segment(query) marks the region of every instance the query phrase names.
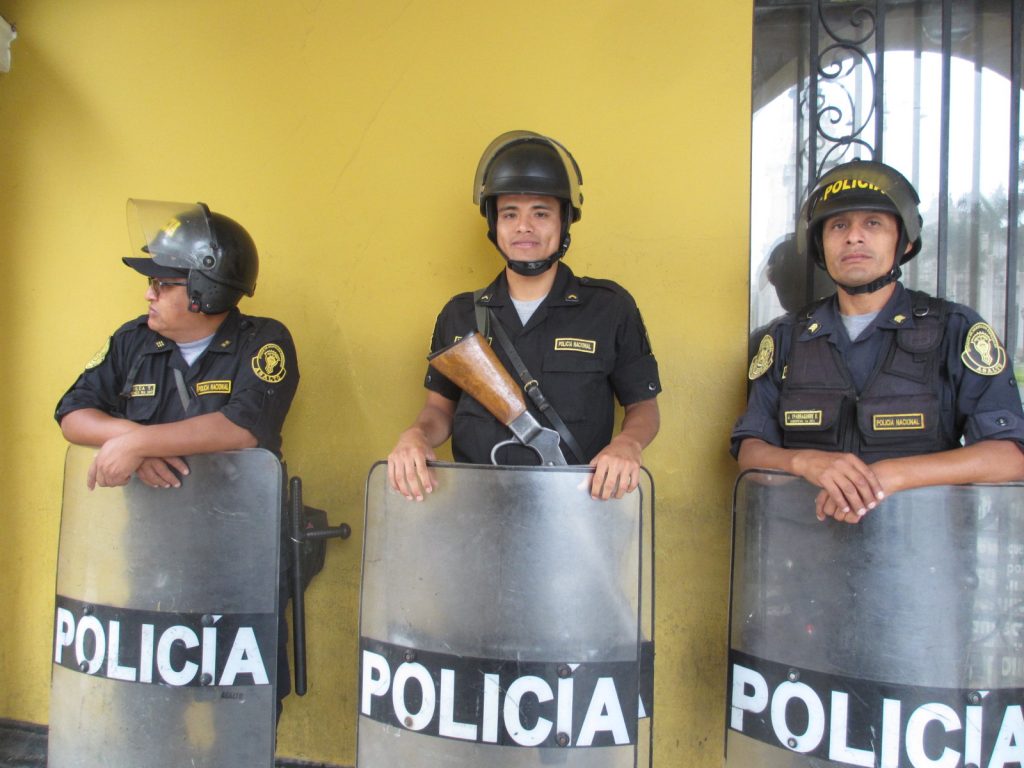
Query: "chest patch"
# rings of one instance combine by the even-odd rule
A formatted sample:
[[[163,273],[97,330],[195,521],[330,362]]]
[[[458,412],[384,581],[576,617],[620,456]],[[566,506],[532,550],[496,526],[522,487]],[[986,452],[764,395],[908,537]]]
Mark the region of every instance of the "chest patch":
[[[156,383],[150,383],[148,384],[133,384],[131,391],[131,397],[135,398],[138,397],[154,397],[156,394]]]
[[[766,334],[762,339],[759,345],[757,352],[751,361],[748,371],[748,379],[752,381],[757,379],[770,369],[774,359],[774,342],[771,334]]]
[[[961,360],[967,368],[981,375],[993,376],[1002,372],[1006,366],[1007,356],[993,329],[986,322],[979,322],[972,326],[966,336],[964,349],[961,355]]]
[[[796,410],[796,411],[784,411],[784,422],[786,427],[817,427],[822,425],[823,415],[823,410]]]
[[[556,338],[554,341],[554,351],[567,351],[582,352],[592,354],[596,354],[596,341],[583,339],[571,338]]]
[[[210,380],[212,381],[198,382],[195,386],[196,394],[200,396],[212,394],[230,394],[232,390],[232,384],[231,380]]]
[[[875,414],[873,417],[873,429],[876,431],[890,431],[921,430],[925,430],[925,418],[923,413],[905,413],[901,414]]]
[[[286,365],[285,354],[279,345],[271,343],[263,346],[251,360],[252,370],[258,378],[269,383],[278,383],[286,377]]]

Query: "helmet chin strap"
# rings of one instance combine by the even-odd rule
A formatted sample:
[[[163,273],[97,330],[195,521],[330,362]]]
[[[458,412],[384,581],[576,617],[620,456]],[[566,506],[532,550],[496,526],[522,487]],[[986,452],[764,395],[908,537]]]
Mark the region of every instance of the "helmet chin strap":
[[[556,252],[544,259],[529,261],[520,261],[512,260],[501,250],[496,241],[496,237],[492,233],[488,233],[488,237],[496,247],[510,269],[518,274],[526,276],[535,276],[545,272],[564,256],[570,244],[570,235],[566,233],[560,247]]]
[[[903,275],[900,266],[894,266],[890,272],[883,276],[867,284],[859,286],[848,286],[834,281],[836,285],[849,295],[857,295],[861,294],[872,293],[896,281]]]

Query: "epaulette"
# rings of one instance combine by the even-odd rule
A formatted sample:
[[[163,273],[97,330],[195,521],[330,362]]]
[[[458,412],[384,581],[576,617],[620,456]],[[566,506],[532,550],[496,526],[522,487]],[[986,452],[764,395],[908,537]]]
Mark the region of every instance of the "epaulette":
[[[583,276],[578,279],[580,284],[589,287],[594,287],[601,288],[612,291],[625,296],[630,296],[629,292],[619,284],[612,280]]]

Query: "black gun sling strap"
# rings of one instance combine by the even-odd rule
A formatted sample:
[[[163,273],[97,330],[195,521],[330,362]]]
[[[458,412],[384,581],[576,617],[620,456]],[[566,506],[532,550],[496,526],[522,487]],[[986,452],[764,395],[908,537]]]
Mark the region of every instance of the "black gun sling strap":
[[[583,451],[565,423],[541,391],[539,384],[526,367],[501,323],[492,310],[486,309],[486,318],[489,322],[484,323],[494,334],[522,382],[524,390],[541,413],[557,431],[561,439],[580,464],[585,463]]]

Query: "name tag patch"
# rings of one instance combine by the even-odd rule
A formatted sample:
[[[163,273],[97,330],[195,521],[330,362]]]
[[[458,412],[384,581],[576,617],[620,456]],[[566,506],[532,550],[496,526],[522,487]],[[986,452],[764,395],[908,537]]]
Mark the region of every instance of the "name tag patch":
[[[925,419],[923,413],[907,413],[905,414],[877,414],[873,416],[873,430],[878,431],[925,430]]]
[[[557,351],[569,351],[584,352],[590,354],[596,354],[596,341],[583,339],[569,338],[556,338],[554,342],[554,349]]]
[[[785,426],[790,427],[813,426],[822,426],[823,410],[802,410],[800,411],[785,411],[784,416]]]
[[[151,383],[149,384],[136,384],[132,386],[131,393],[131,397],[154,397],[156,394],[156,383]]]
[[[231,386],[232,384],[231,380],[213,380],[211,381],[200,382],[196,384],[195,389],[197,395],[220,394],[230,394],[232,390]]]

